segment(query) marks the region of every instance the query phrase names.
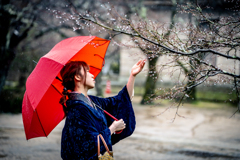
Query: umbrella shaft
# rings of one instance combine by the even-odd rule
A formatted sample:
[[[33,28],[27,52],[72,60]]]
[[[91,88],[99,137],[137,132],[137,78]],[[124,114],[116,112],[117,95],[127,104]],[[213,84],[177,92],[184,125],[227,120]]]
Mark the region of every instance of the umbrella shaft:
[[[104,112],[105,113],[115,120],[116,121],[118,121],[118,119],[113,116],[105,110],[103,110]]]

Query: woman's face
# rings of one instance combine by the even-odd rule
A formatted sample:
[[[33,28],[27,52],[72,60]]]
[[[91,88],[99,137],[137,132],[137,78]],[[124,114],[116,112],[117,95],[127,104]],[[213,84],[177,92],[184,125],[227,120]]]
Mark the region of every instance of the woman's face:
[[[85,85],[89,88],[87,89],[91,89],[95,87],[95,83],[94,76],[88,71],[90,70],[87,70],[86,75],[86,84]]]

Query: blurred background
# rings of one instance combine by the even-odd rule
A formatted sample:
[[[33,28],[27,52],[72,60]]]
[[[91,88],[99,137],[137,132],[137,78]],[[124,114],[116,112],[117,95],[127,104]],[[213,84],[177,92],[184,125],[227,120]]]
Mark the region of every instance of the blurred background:
[[[64,12],[72,12],[68,1],[49,1],[28,0],[20,1],[2,0],[1,3],[1,60],[1,70],[0,89],[1,97],[0,112],[9,112],[16,113],[21,112],[21,107],[22,99],[25,89],[25,83],[27,78],[40,58],[42,56],[49,52],[54,45],[64,39],[73,36],[95,35],[104,38],[109,39],[109,33],[92,32],[85,28],[77,29],[74,28],[75,24],[67,19],[59,18],[60,14],[54,14],[56,10]],[[115,44],[118,39],[121,43],[128,42],[129,37],[124,35],[120,35],[110,45],[105,58],[105,65],[101,73],[97,78],[97,84],[95,89],[90,93],[99,96],[104,96],[107,80],[111,82],[111,87],[113,93],[126,84],[132,66],[139,59],[143,59],[148,56],[139,48],[130,48]],[[111,3],[112,7],[116,7],[128,17],[135,14],[145,20],[154,20],[161,24],[182,23],[191,21],[189,14],[183,14],[177,11],[177,5],[183,1],[159,0],[152,1],[146,0],[131,1],[119,0]],[[135,95],[143,96],[140,103],[145,104],[149,95],[155,93],[155,89],[162,88],[171,88],[178,79],[171,76],[168,70],[162,72],[155,81],[150,78],[149,70],[149,66],[154,65],[159,65],[166,61],[166,55],[155,59],[156,62],[148,61],[144,70],[136,80]],[[231,82],[222,84],[210,82],[210,85],[197,87],[193,94],[191,101],[209,101],[219,103],[228,103],[237,106],[236,95],[232,90]],[[232,13],[232,10],[237,10],[238,1],[227,1],[223,0],[213,1],[202,0],[197,2],[203,7],[211,8],[205,11],[214,15],[217,19],[222,15]],[[96,12],[100,14],[105,14],[103,4],[108,4],[107,1],[72,1],[79,12]],[[211,63],[227,69],[233,68],[239,73],[239,63],[232,65],[225,59],[218,58],[217,56],[206,57]],[[176,78],[178,75],[174,73]]]
[[[240,138],[238,133],[239,129],[239,113],[237,113],[233,119],[229,119],[234,113],[238,104],[237,97],[230,82],[217,83],[213,80],[204,85],[197,87],[190,97],[184,104],[185,108],[182,109],[183,120],[179,117],[170,128],[168,124],[175,115],[175,107],[170,99],[162,100],[161,102],[155,101],[146,104],[153,93],[161,94],[176,84],[178,74],[170,75],[168,70],[162,71],[157,80],[151,79],[151,65],[159,65],[166,61],[166,57],[162,56],[152,61],[148,61],[142,73],[136,78],[135,87],[135,96],[133,102],[137,117],[138,127],[133,138],[115,147],[119,151],[116,156],[119,159],[141,159],[134,154],[138,154],[143,159],[159,159],[156,157],[162,157],[162,159],[176,159],[176,157],[170,157],[171,153],[176,153],[178,159],[212,158],[221,159],[240,159],[240,151],[239,147]],[[21,143],[25,143],[22,138],[24,135],[13,128],[23,129],[20,116],[23,96],[25,91],[25,85],[27,78],[34,68],[41,57],[50,51],[53,46],[62,40],[69,37],[95,35],[102,38],[110,39],[110,35],[106,32],[94,32],[86,28],[77,29],[73,27],[76,25],[70,20],[61,18],[55,11],[70,13],[74,12],[69,1],[41,0],[1,0],[0,9],[0,27],[1,31],[0,42],[1,47],[0,68],[0,141],[6,145],[8,149],[0,147],[0,158],[7,159],[16,153],[15,159],[33,159],[34,156],[30,155],[24,157],[22,153],[27,154],[26,151],[10,151],[8,134],[12,133],[15,139],[21,139]],[[183,14],[179,12],[177,8],[179,4],[196,1],[166,0],[118,0],[110,2],[103,0],[71,0],[77,10],[82,13],[87,13],[96,12],[101,15],[107,14],[102,4],[120,9],[120,13],[128,17],[135,15],[144,20],[151,20],[163,24],[182,23],[191,22],[192,18],[190,14]],[[139,59],[150,58],[139,48],[130,48],[122,45],[128,43],[129,36],[123,35],[119,35],[110,44],[105,59],[105,65],[102,71],[96,79],[96,87],[89,94],[106,97],[116,94],[127,82],[131,68]],[[201,7],[206,8],[205,12],[214,15],[216,21],[223,15],[232,14],[233,11],[238,12],[240,2],[237,0],[218,0],[214,1],[206,0],[199,0],[198,3]],[[60,140],[60,132],[63,124],[60,124],[52,135],[58,135],[50,140],[36,140],[31,144],[22,145],[28,147],[32,145],[36,147],[42,142],[40,150],[50,153],[54,152],[54,156],[48,159],[58,159]],[[222,67],[228,70],[234,69],[239,75],[240,67],[240,62],[230,63],[225,59],[218,58],[217,56],[211,57],[206,56],[205,59],[211,62],[211,64]],[[49,143],[57,149],[43,150],[44,146]],[[124,148],[131,147],[133,153],[128,153]],[[181,150],[183,142],[187,150]],[[174,108],[168,112],[164,112],[170,107]],[[122,156],[126,152],[130,155],[136,156]],[[14,141],[11,146],[15,146],[18,142]],[[214,149],[218,144],[221,147]],[[200,144],[202,139],[205,144]],[[121,46],[117,43],[121,41]],[[220,139],[224,137],[224,142]],[[148,154],[153,155],[148,158]],[[198,25],[204,26],[204,23]]]

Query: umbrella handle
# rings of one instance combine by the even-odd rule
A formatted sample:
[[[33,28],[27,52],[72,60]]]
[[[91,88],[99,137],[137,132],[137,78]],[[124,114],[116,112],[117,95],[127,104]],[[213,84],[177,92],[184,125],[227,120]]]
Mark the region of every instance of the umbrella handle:
[[[116,121],[118,121],[118,119],[113,116],[105,110],[103,110],[104,112]],[[119,134],[124,130],[119,130],[121,131],[117,131],[114,133]]]
[[[120,134],[123,130],[119,130],[121,131],[115,131],[116,134]]]

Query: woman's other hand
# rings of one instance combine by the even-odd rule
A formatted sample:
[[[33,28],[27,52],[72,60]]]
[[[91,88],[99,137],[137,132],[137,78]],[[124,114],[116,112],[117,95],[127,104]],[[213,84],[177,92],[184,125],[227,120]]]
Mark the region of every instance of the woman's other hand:
[[[124,119],[119,119],[121,120],[115,121],[113,122],[109,128],[111,132],[111,134],[112,134],[117,131],[119,131],[125,129],[126,125],[123,120]]]
[[[144,59],[145,60],[140,60],[132,67],[131,74],[135,77],[137,74],[141,72],[145,64],[146,60]]]

